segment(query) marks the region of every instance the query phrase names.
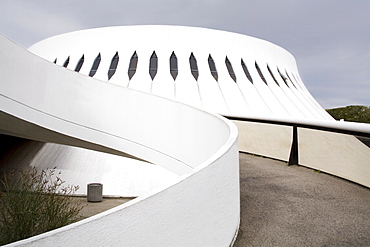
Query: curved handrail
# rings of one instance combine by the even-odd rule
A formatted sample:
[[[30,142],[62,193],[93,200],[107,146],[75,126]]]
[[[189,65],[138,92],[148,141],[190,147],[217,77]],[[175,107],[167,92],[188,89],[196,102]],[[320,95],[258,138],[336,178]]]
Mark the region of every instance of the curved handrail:
[[[370,174],[370,167],[369,163],[370,155],[370,149],[365,145],[351,135],[366,137],[370,138],[370,124],[328,120],[305,120],[289,118],[274,118],[242,116],[229,116],[223,115],[230,120],[235,120],[241,129],[240,134],[253,138],[253,142],[258,143],[256,146],[251,142],[241,144],[241,150],[287,161],[291,165],[297,164],[319,170],[349,180],[370,188],[369,178]],[[251,136],[246,133],[256,128],[261,131],[261,135],[255,134]],[[280,126],[289,126],[293,127],[291,132],[285,128]],[[261,123],[264,125],[252,125],[248,123]],[[274,146],[278,146],[279,152],[274,151]],[[246,136],[240,139],[245,140]],[[268,128],[265,124],[270,125]]]
[[[368,137],[370,137],[370,124],[353,122],[337,121],[328,120],[308,119],[281,118],[277,117],[264,117],[242,116],[238,116],[236,115],[232,116],[224,114],[223,116],[230,120],[249,121],[247,122],[267,123],[288,126],[293,126],[310,129],[321,130],[338,133],[354,135]]]

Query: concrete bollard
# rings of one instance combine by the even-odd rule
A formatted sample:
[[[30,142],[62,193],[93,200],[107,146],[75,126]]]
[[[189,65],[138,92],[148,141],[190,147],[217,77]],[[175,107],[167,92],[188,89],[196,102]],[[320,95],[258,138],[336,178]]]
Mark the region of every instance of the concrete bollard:
[[[101,202],[102,200],[102,195],[103,185],[100,183],[89,183],[87,189],[87,201],[90,202]]]

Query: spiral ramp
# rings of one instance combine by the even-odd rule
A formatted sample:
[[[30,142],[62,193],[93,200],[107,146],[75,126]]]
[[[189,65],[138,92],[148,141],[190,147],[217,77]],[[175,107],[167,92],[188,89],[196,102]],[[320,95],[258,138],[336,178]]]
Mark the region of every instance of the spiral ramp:
[[[218,116],[187,105],[101,81],[57,66],[27,51],[1,36],[0,41],[2,63],[0,67],[1,98],[0,127],[1,134],[15,136],[37,141],[78,147],[132,159],[141,164],[159,166],[169,171],[171,178],[165,183],[127,203],[84,220],[34,237],[11,244],[9,246],[98,246],[228,246],[232,243],[239,226],[239,184],[237,130],[234,124]],[[64,168],[68,177],[85,179],[99,169],[99,164],[86,164],[80,159],[78,164]],[[116,170],[107,168],[104,172],[117,178]],[[115,190],[110,194],[118,195]]]
[[[352,124],[355,129],[360,124],[348,123],[337,123],[319,104],[308,91],[300,77],[296,62],[292,54],[280,47],[267,41],[236,33],[193,27],[152,25],[144,26],[121,26],[90,29],[72,32],[51,37],[41,41],[30,47],[30,51],[58,65],[85,75],[93,77],[111,84],[133,89],[188,104],[206,111],[221,114],[232,118],[237,117],[267,121],[276,120],[293,124],[299,122],[312,122],[325,126],[338,125],[344,127]],[[301,128],[298,129],[299,164],[344,178],[369,187],[369,165],[370,149],[353,136]],[[289,160],[293,135],[292,127],[260,122],[243,121],[234,121],[238,128],[239,136],[239,150],[285,161]]]
[[[239,227],[239,197],[238,150],[288,161],[292,143],[292,127],[268,123],[273,122],[300,123],[328,128],[358,130],[363,133],[370,133],[369,125],[336,122],[312,97],[300,78],[294,57],[287,51],[269,42],[244,35],[201,28],[170,26],[127,26],[90,29],[55,36],[36,43],[27,51],[1,36],[1,57],[3,62],[0,67],[1,93],[0,134],[32,140],[15,157],[32,157],[24,159],[7,160],[5,167],[34,166],[40,169],[57,166],[67,183],[81,185],[79,193],[86,194],[86,184],[90,182],[103,182],[105,196],[138,197],[128,203],[88,219],[48,233],[12,244],[38,246],[60,245],[193,246],[230,246]],[[301,128],[299,132],[299,164],[329,173],[369,187],[369,148],[352,136]],[[244,121],[234,121],[235,125],[218,116],[207,112],[214,112],[234,118],[263,119],[267,124]]]

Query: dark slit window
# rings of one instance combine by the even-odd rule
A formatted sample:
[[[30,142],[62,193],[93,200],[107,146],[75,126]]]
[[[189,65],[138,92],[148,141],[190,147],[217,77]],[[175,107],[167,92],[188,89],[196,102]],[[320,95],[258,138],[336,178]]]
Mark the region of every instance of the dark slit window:
[[[267,64],[267,68],[271,76],[277,85],[280,86],[278,83],[278,82],[274,76],[271,70]]]
[[[135,51],[130,60],[130,62],[128,72],[129,79],[131,80],[134,75],[136,72],[138,60],[138,56],[136,52],[137,51]]]
[[[294,73],[291,73],[293,77],[293,78],[295,81],[298,86],[298,81]]]
[[[255,61],[255,66],[258,73],[265,84],[268,85],[266,80],[261,71],[257,63]]]
[[[84,62],[84,53],[78,62],[75,69],[76,72],[79,72],[82,67],[82,66]]]
[[[289,88],[289,86],[287,82],[288,78],[285,76],[280,72],[279,68],[277,68],[277,70],[282,79],[288,88]]]
[[[298,87],[302,89],[302,88],[299,82],[299,78],[297,74],[292,73],[293,78],[294,78],[296,83]],[[298,89],[297,86],[296,88]]]
[[[209,65],[210,71],[215,80],[218,81],[218,75],[214,61],[210,54],[209,55],[208,59],[208,63]]]
[[[53,63],[56,64],[57,60],[57,59],[56,57]]]
[[[112,59],[108,72],[108,79],[109,81],[114,74],[115,74],[117,66],[119,61],[119,57],[118,52],[116,52]]]
[[[68,65],[70,60],[70,56],[68,56],[68,57],[63,64],[63,68],[64,66],[66,68]]]
[[[247,68],[247,67],[244,62],[242,58],[241,60],[241,65],[245,74],[249,81],[253,84],[253,80]]]
[[[288,78],[294,87],[297,89],[297,88],[291,79],[287,71],[285,71]]]
[[[226,66],[228,70],[230,76],[234,81],[235,83],[236,81],[236,76],[235,74],[231,63],[227,57],[226,55],[225,62]]]
[[[99,66],[101,59],[101,57],[100,52],[97,57],[95,59],[89,74],[90,77],[93,77],[95,74]]]
[[[170,57],[170,70],[171,76],[172,76],[174,80],[176,80],[178,73],[178,67],[177,58],[174,52],[173,51]]]
[[[150,58],[149,69],[149,73],[151,77],[152,81],[153,80],[157,73],[158,63],[158,59],[156,54],[154,50]]]
[[[193,54],[192,52],[189,58],[189,60],[191,72],[193,76],[197,81],[198,79],[199,73],[196,59]]]

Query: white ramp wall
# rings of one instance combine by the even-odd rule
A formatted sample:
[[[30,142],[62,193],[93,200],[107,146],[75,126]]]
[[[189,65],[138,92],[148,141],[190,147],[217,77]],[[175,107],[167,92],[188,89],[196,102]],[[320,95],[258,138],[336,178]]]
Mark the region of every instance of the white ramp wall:
[[[44,246],[115,246],[119,245],[134,246],[230,246],[239,226],[239,183],[237,129],[232,123],[222,118],[183,104],[103,82],[62,68],[38,57],[17,46],[5,38],[0,36],[0,55],[5,62],[0,65],[0,103],[1,109],[0,128],[2,133],[43,141],[77,146],[110,153],[139,158],[162,166],[180,175],[179,179],[144,196],[139,197],[124,205],[82,221],[11,245]]]

